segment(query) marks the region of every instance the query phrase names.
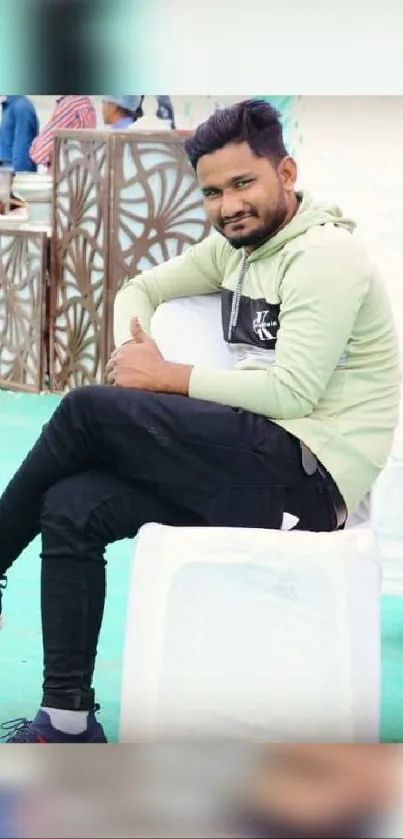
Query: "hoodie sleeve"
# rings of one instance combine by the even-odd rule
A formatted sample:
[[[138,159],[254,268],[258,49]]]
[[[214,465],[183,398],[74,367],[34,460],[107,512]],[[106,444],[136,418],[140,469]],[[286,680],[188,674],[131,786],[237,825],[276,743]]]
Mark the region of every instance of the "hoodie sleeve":
[[[270,365],[252,358],[229,371],[209,371],[196,367],[192,371],[190,383],[190,396],[242,408],[275,419],[294,419],[310,415],[321,400],[336,366],[345,353],[356,317],[368,290],[370,281],[370,266],[354,243],[315,247],[296,257],[284,275],[280,291],[281,300],[280,321],[274,363]]]
[[[222,264],[221,256],[223,249],[221,237],[213,234],[189,249],[183,254],[142,273],[127,282],[116,295],[114,306],[114,336],[115,346],[119,346],[131,338],[130,321],[133,316],[137,316],[144,330],[149,332],[151,319],[156,309],[162,302],[176,298],[213,293],[219,291],[222,283]]]

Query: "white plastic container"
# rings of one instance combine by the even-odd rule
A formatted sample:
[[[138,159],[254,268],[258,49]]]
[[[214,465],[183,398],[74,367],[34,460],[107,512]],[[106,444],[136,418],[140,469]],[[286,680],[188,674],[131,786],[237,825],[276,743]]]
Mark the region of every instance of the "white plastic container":
[[[26,202],[28,206],[28,217],[30,224],[51,224],[52,196],[53,175],[49,173],[38,173],[17,173],[14,178],[13,185],[13,191],[23,198]]]

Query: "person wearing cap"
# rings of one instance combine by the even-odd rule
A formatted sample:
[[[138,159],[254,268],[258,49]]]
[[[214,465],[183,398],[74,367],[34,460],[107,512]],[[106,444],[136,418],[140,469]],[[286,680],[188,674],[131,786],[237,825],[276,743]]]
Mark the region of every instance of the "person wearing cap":
[[[142,97],[133,95],[124,95],[122,96],[104,96],[102,103],[102,111],[105,124],[116,130],[127,128],[135,122],[137,118],[137,112],[140,105]]]

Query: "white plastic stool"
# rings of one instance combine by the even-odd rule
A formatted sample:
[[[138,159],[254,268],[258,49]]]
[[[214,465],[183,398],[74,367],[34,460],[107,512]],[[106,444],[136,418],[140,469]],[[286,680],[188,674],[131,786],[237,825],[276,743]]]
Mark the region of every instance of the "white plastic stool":
[[[401,437],[399,447],[397,438],[386,467],[378,478],[372,493],[372,525],[377,542],[383,569],[383,593],[402,595],[403,591],[403,447]],[[401,422],[400,435],[402,435],[403,425]]]
[[[142,528],[136,542],[130,586],[122,684],[120,738],[123,742],[179,734],[231,736],[270,741],[377,741],[379,734],[380,676],[380,571],[372,531],[359,528],[328,534],[237,529],[173,528],[152,524]]]
[[[371,493],[368,493],[359,505],[353,514],[349,515],[345,526],[347,530],[356,527],[363,527],[367,528],[372,527],[372,500]]]

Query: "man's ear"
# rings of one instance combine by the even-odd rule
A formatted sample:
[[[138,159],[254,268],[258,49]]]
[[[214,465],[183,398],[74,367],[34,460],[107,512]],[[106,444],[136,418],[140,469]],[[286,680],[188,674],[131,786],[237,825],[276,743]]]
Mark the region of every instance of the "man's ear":
[[[294,190],[298,172],[296,163],[291,156],[287,156],[282,159],[278,167],[278,173],[282,181],[285,190],[290,192]]]

